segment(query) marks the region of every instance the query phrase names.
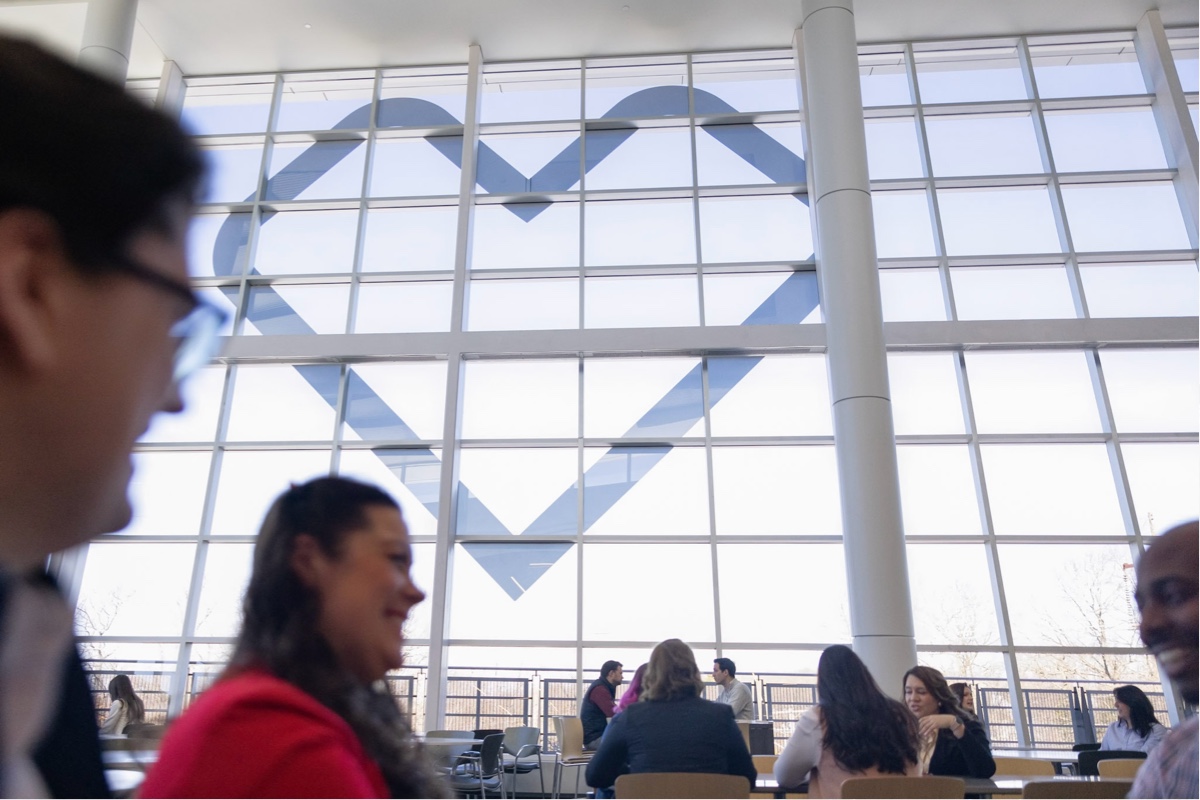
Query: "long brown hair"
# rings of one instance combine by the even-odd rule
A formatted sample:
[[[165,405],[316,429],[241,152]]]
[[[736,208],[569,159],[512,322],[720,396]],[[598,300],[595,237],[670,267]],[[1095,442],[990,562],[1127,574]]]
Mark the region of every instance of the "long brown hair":
[[[302,533],[311,536],[326,555],[337,559],[348,536],[366,524],[365,510],[373,505],[400,509],[394,498],[376,487],[342,478],[326,476],[292,488],[275,500],[264,521],[255,546],[252,573],[243,603],[243,622],[226,675],[260,668],[300,688],[346,720],[381,771],[393,797],[443,797],[445,790],[418,747],[394,698],[378,682],[375,686],[364,684],[339,663],[328,641],[318,632],[319,594],[302,582],[290,565],[296,537]]]
[[[818,696],[825,729],[822,744],[845,770],[855,772],[875,767],[884,773],[901,774],[918,760],[918,726],[915,718],[903,704],[883,693],[865,664],[850,648],[843,645],[833,645],[823,652],[818,663]]]
[[[703,682],[696,664],[693,651],[687,644],[678,639],[668,639],[658,644],[652,651],[643,680],[643,688],[639,699],[646,702],[665,701],[700,696],[703,691]]]

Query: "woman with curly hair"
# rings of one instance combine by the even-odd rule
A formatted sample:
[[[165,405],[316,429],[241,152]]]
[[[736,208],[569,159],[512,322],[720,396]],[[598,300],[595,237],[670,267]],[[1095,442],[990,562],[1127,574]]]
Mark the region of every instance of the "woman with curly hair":
[[[884,694],[863,662],[849,647],[834,644],[823,652],[818,665],[818,704],[801,717],[791,738],[775,764],[775,775],[780,787],[798,786],[808,774],[808,796],[816,798],[841,798],[841,783],[848,778],[891,774],[918,775],[917,723],[904,705]]]
[[[402,665],[403,625],[410,609],[425,598],[410,576],[412,557],[407,530],[395,500],[376,487],[328,476],[291,488],[274,502],[260,530],[243,607],[243,625],[230,663],[220,678],[168,729],[158,762],[145,781],[140,797],[441,797],[445,790],[410,732],[400,710],[381,679]]]
[[[987,735],[982,726],[974,717],[962,709],[941,672],[931,667],[916,666],[906,672],[904,679],[904,695],[906,704],[919,723],[919,756],[923,774],[962,776],[977,778],[990,778],[996,770]]]
[[[1148,754],[1154,750],[1167,734],[1168,730],[1157,721],[1153,707],[1147,695],[1135,685],[1123,685],[1114,690],[1115,705],[1119,718],[1110,724],[1103,737],[1100,750],[1120,750],[1141,751]]]

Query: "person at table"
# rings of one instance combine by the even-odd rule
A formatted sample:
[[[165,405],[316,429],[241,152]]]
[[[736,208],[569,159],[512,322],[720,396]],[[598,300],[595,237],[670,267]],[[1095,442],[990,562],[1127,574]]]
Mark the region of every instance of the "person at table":
[[[919,732],[919,755],[922,774],[960,776],[976,778],[989,778],[996,772],[996,768],[987,736],[980,723],[962,709],[941,672],[931,667],[916,666],[904,674],[904,696],[906,705],[917,719]]]
[[[841,783],[848,778],[887,775],[918,775],[918,726],[914,717],[902,703],[887,696],[880,688],[864,663],[849,647],[834,644],[823,652],[818,665],[818,704],[804,713],[773,769],[780,787],[796,787],[808,777],[808,796],[815,798],[841,798]]]
[[[757,771],[729,706],[703,699],[704,685],[691,648],[679,639],[670,639],[658,644],[652,652],[645,675],[640,700],[615,717],[587,768],[586,781],[591,787],[609,787],[624,773],[675,772],[715,773],[746,776],[752,788],[757,778]]]
[[[381,681],[388,671],[402,666],[403,626],[409,611],[425,597],[410,577],[412,554],[407,530],[396,501],[378,488],[342,478],[324,477],[288,489],[271,506],[256,540],[250,579],[243,602],[243,623],[227,670],[167,730],[158,761],[147,777],[139,797],[443,797],[445,789],[410,732],[398,706]]]
[[[143,722],[145,715],[143,702],[134,690],[129,675],[119,673],[110,680],[108,687],[111,705],[99,730],[100,734],[113,735],[125,734],[128,724]]]
[[[714,681],[722,688],[716,702],[728,705],[733,709],[735,720],[742,721],[753,721],[753,705],[751,691],[746,685],[736,679],[736,665],[731,659],[725,658],[714,659],[712,673]]]
[[[963,710],[974,716],[978,717],[975,707],[972,690],[969,684],[964,682],[957,682],[949,684],[950,690],[958,701]]]
[[[1157,721],[1152,704],[1144,692],[1135,685],[1123,685],[1114,690],[1115,706],[1119,718],[1109,725],[1102,739],[1100,750],[1115,750],[1140,751],[1149,754],[1159,745],[1167,733],[1167,729]]]
[[[622,694],[614,710],[614,717],[622,712],[639,699],[641,693],[644,676],[648,663],[644,663],[635,670],[634,675],[627,688]]]
[[[597,747],[615,710],[615,692],[623,677],[623,664],[614,660],[608,660],[602,665],[599,677],[587,688],[580,709],[580,714],[583,730],[584,750],[593,750]]]
[[[1195,520],[1173,528],[1154,541],[1138,563],[1135,599],[1141,618],[1139,630],[1143,642],[1156,657],[1162,669],[1176,685],[1185,701],[1195,706],[1200,700],[1200,645],[1197,632],[1200,627],[1200,568],[1200,527]],[[1193,715],[1168,734],[1140,768],[1129,796],[1133,798],[1200,798],[1200,743],[1198,739],[1199,717]]]

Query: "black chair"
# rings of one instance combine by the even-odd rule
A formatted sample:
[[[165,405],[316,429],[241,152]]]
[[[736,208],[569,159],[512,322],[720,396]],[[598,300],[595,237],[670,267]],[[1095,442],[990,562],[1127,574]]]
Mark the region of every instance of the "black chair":
[[[1083,776],[1099,776],[1097,762],[1101,760],[1118,758],[1125,759],[1145,759],[1147,754],[1140,751],[1116,750],[1094,750],[1080,752],[1078,762],[1079,774]]]
[[[477,756],[473,758],[471,753],[461,756],[450,777],[449,786],[460,796],[476,796],[486,798],[488,792],[498,793],[501,798],[505,798],[505,789],[503,779],[501,752],[504,736],[503,732],[484,737]]]
[[[1102,744],[1098,743],[1082,743],[1073,745],[1072,750],[1075,752],[1079,752],[1099,750]]]

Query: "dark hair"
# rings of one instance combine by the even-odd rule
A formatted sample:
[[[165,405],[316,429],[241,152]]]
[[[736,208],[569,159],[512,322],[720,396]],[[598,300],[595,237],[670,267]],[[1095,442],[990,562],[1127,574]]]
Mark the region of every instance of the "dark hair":
[[[947,714],[952,714],[961,721],[965,722],[971,719],[970,714],[963,709],[940,671],[934,668],[925,666],[915,666],[906,672],[904,676],[905,683],[910,675],[919,680],[938,703],[938,713]]]
[[[656,645],[651,654],[643,681],[643,690],[639,699],[648,702],[673,700],[682,698],[699,696],[703,693],[704,687],[692,650],[687,644],[678,639],[668,639]]]
[[[720,670],[727,671],[731,677],[736,677],[736,664],[730,659],[722,657],[720,658],[715,658],[714,663]]]
[[[108,684],[108,692],[112,701],[120,700],[128,711],[128,719],[127,724],[143,722],[145,717],[144,703],[136,693],[128,675],[122,673],[113,677]]]
[[[949,689],[958,701],[963,713],[968,716],[974,716],[973,712],[966,708],[964,701],[965,696],[970,690],[970,685],[965,682],[956,682],[949,684]]]
[[[132,236],[146,229],[167,230],[169,201],[194,202],[205,166],[197,148],[179,124],[127,94],[120,86],[73,65],[29,41],[0,35],[0,96],[4,105],[0,123],[0,211],[21,207],[41,210],[56,222],[66,252],[76,268],[91,273],[102,273],[105,260],[122,253]]]
[[[607,679],[608,675],[613,671],[622,667],[623,663],[613,660],[607,660],[602,666],[600,672],[601,678]]]
[[[1130,708],[1130,727],[1142,737],[1146,737],[1151,731],[1153,725],[1158,724],[1152,704],[1147,695],[1139,687],[1132,685],[1123,685],[1114,689],[1114,698]]]
[[[392,497],[376,487],[343,478],[322,477],[291,488],[276,499],[267,514],[255,544],[252,572],[243,603],[243,622],[226,675],[254,668],[262,669],[300,688],[346,720],[369,755],[379,767],[394,797],[439,797],[445,792],[418,748],[394,698],[383,688],[375,688],[350,674],[339,663],[328,641],[317,630],[320,596],[302,582],[290,565],[298,534],[310,535],[325,554],[337,558],[348,535],[366,525],[366,509],[373,506],[400,508]]]
[[[858,772],[874,767],[885,773],[902,774],[918,760],[918,726],[915,718],[902,703],[884,694],[861,659],[848,646],[834,645],[823,651],[818,664],[818,696],[824,724],[823,747],[831,752],[838,764],[847,771]]]

